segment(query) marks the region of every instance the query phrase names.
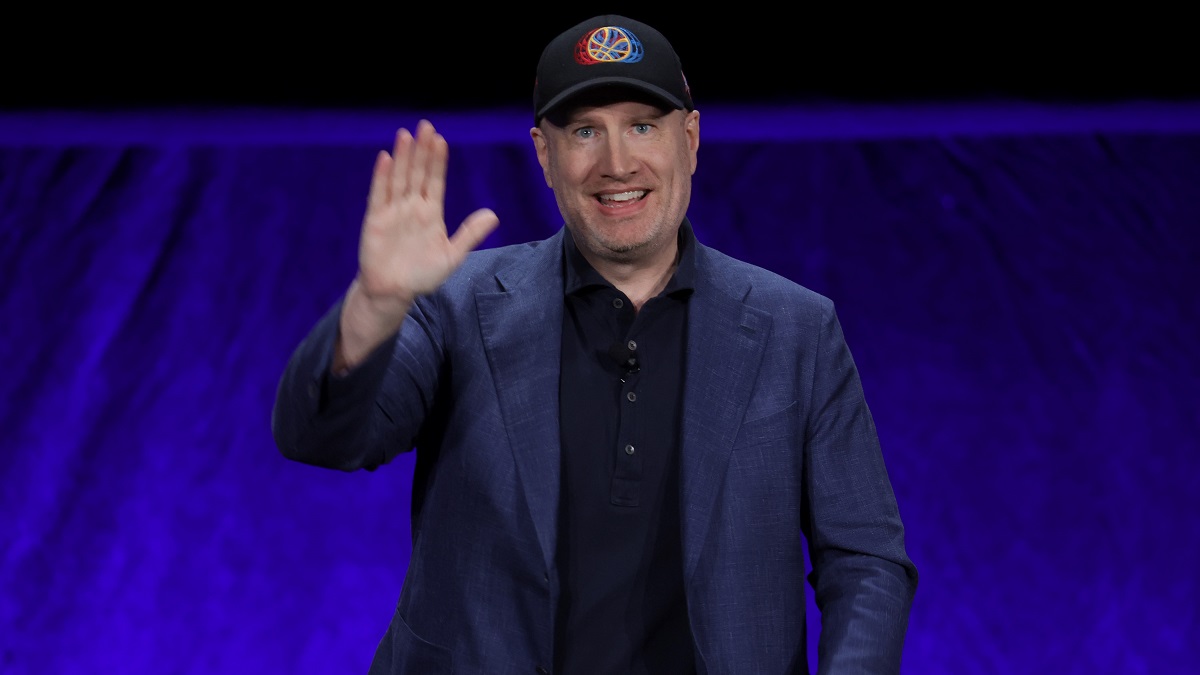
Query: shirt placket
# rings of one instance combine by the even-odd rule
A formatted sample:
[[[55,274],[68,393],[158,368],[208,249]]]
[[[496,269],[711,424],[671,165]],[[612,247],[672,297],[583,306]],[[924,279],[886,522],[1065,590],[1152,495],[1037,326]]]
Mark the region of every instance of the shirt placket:
[[[627,368],[621,377],[619,426],[616,438],[615,461],[610,496],[612,505],[631,507],[639,506],[643,468],[643,456],[645,448],[638,448],[639,412],[638,393],[643,371],[637,366],[638,346],[636,340],[629,336],[625,346],[632,356],[632,367]]]

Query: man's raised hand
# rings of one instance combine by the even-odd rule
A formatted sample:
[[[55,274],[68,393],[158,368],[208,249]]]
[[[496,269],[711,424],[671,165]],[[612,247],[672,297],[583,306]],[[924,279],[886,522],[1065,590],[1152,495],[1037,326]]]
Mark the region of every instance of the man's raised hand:
[[[448,236],[444,213],[448,144],[427,120],[420,120],[415,138],[404,128],[397,132],[392,155],[380,150],[376,160],[359,246],[359,278],[364,292],[371,298],[396,298],[410,302],[418,296],[434,291],[497,226],[499,218],[489,209],[479,209],[467,217],[452,236]]]
[[[471,213],[450,236],[443,217],[448,156],[448,143],[427,120],[419,121],[415,138],[406,128],[398,130],[391,155],[381,150],[376,159],[360,239],[358,273],[347,294],[341,317],[335,370],[356,364],[398,329],[415,298],[436,290],[464,260],[498,225],[498,216],[487,207]]]

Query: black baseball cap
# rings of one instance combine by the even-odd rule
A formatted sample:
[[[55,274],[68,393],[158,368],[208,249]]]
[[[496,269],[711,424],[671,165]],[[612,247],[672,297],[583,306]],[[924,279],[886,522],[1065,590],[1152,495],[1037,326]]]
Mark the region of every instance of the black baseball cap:
[[[582,22],[560,34],[545,47],[538,63],[534,92],[535,125],[555,107],[583,92],[606,86],[624,86],[650,95],[674,109],[693,110],[693,101],[676,52],[662,33],[646,24],[620,15],[601,15]]]

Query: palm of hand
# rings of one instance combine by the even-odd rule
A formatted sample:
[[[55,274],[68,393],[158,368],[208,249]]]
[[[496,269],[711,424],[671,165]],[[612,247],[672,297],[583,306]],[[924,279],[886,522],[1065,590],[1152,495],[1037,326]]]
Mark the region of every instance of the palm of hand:
[[[369,298],[393,298],[405,302],[437,289],[463,260],[468,252],[477,246],[498,223],[495,214],[486,208],[469,215],[453,236],[448,236],[444,216],[445,181],[448,156],[447,142],[427,121],[421,120],[415,139],[407,130],[401,129],[397,134],[392,156],[380,151],[376,161],[359,247],[359,279]]]

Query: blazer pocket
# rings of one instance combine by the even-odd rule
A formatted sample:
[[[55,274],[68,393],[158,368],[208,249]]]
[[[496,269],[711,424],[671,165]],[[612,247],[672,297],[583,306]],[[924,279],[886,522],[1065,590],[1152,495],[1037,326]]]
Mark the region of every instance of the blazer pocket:
[[[796,418],[798,402],[794,401],[782,409],[743,423],[739,429],[735,443],[735,447],[742,447],[753,446],[788,438],[798,433],[796,429],[797,420]]]
[[[397,609],[394,615],[390,626],[369,671],[369,675],[392,673],[431,675],[452,673],[452,655],[449,649],[429,642],[415,634]]]

